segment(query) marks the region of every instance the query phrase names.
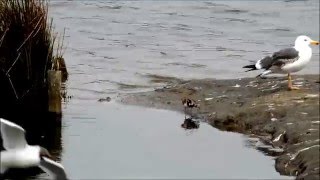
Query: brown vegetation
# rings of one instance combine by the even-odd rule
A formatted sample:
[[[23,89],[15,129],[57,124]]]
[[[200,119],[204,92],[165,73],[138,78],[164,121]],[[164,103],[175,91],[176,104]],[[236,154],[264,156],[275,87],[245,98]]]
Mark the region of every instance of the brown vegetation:
[[[57,36],[53,31],[52,20],[48,20],[48,2],[41,0],[0,0],[0,88],[0,97],[1,101],[0,110],[0,116],[5,117],[11,110],[27,112],[44,112],[48,110],[47,83],[47,71],[53,69],[57,59],[62,59],[62,44],[57,40]]]

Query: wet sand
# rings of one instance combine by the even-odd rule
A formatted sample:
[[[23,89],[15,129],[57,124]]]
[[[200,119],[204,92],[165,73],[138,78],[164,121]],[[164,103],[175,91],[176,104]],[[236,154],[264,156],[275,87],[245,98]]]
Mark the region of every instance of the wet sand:
[[[123,103],[165,109],[175,110],[183,112],[183,107],[181,103],[181,98],[186,97],[193,99],[200,103],[200,109],[187,112],[195,119],[200,119],[221,130],[237,132],[248,135],[248,141],[250,145],[268,155],[275,156],[275,168],[280,174],[284,175],[297,176],[297,179],[319,179],[319,75],[304,75],[294,76],[294,85],[301,86],[301,90],[293,91],[287,91],[287,79],[282,77],[263,79],[245,78],[241,79],[225,80],[206,79],[200,80],[183,80],[175,78],[153,75],[149,75],[150,82],[166,83],[167,86],[148,92],[125,94],[119,96],[119,100]]]

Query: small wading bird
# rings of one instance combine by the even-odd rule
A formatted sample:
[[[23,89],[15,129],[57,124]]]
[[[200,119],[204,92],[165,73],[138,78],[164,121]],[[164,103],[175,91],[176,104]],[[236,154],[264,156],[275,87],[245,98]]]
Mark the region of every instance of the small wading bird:
[[[296,38],[294,47],[283,49],[279,51],[274,52],[272,56],[267,56],[253,64],[242,67],[245,68],[251,68],[245,72],[256,70],[264,69],[264,71],[256,77],[262,77],[268,74],[274,73],[277,74],[288,74],[288,89],[293,91],[300,88],[292,86],[291,73],[299,71],[305,67],[310,60],[312,55],[312,49],[308,46],[311,44],[315,45],[319,45],[318,41],[311,40],[309,37],[303,35]]]
[[[50,159],[51,156],[48,151],[44,148],[40,146],[34,145],[28,145],[25,138],[25,133],[24,129],[20,126],[7,120],[0,118],[1,122],[1,135],[3,142],[3,146],[6,150],[0,152],[1,157],[0,162],[1,174],[3,174],[7,169],[12,168],[25,168],[38,166],[46,172],[55,179],[60,180],[66,180],[67,178],[66,174],[62,165]]]
[[[186,118],[186,112],[188,108],[192,110],[194,108],[200,108],[200,104],[197,104],[196,101],[188,98],[182,98],[184,99],[180,99],[182,100],[182,105],[184,106],[185,120]]]

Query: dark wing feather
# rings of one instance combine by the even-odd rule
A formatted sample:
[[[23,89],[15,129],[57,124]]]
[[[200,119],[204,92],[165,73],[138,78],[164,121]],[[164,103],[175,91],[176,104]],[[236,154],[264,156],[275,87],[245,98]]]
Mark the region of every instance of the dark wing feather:
[[[299,52],[294,48],[286,48],[274,53],[272,57],[274,60],[283,59],[294,59],[298,57],[299,56]]]
[[[285,48],[287,49],[283,49],[277,52],[273,53],[272,57],[275,61],[280,60],[286,60],[290,61],[296,59],[300,58],[299,57],[299,51],[298,51],[294,48]]]
[[[273,62],[272,66],[278,66],[280,67],[288,63],[292,63],[297,60],[299,59],[299,53],[296,49],[292,48],[287,48],[274,53],[273,55],[274,63]]]
[[[281,66],[287,63],[297,61],[295,60],[299,59],[299,53],[296,49],[292,48],[287,48],[276,52],[271,56],[267,56],[260,60],[259,60],[254,64],[249,65],[242,67],[245,68],[251,68],[245,72],[253,70],[262,69],[268,70],[269,69],[273,66]]]
[[[260,65],[261,68],[259,69],[267,69],[271,67],[274,62],[274,59],[269,56],[266,56],[266,57],[258,61],[257,64]]]
[[[250,68],[250,69],[245,71],[245,72],[261,69],[267,69],[273,65],[271,64],[275,61],[271,58],[273,57],[267,56],[263,58],[264,59],[259,60],[253,64],[247,65],[242,67],[245,68]]]

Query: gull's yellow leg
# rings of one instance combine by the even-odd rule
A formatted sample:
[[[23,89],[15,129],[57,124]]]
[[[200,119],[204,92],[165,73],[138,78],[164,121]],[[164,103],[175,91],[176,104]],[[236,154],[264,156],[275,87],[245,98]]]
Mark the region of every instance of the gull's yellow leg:
[[[290,73],[288,73],[288,89],[291,90],[298,90],[299,88],[298,87],[294,87],[292,84],[292,79]]]

